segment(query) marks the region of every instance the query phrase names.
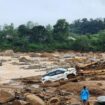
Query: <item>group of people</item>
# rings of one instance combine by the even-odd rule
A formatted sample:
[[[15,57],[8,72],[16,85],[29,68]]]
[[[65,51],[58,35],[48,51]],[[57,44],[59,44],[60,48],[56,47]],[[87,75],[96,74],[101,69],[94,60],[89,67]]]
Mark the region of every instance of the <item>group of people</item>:
[[[90,95],[89,92],[88,88],[85,86],[84,86],[80,93],[80,97],[82,101],[83,105],[88,105],[88,100]]]

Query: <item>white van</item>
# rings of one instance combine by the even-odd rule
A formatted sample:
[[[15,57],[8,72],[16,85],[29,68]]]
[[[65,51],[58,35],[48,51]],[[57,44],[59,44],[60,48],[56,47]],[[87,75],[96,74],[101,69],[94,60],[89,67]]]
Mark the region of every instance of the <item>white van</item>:
[[[56,81],[62,79],[66,80],[67,78],[68,80],[67,76],[71,74],[76,75],[76,69],[74,68],[70,68],[66,69],[62,68],[56,68],[58,69],[54,69],[49,72],[46,74],[42,76],[42,83],[44,83],[48,81],[53,82],[51,81]]]

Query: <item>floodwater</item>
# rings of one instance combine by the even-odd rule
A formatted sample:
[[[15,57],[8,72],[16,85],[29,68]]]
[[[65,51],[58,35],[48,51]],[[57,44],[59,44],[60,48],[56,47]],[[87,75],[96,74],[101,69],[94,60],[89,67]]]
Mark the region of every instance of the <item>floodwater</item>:
[[[24,65],[13,65],[12,62],[17,62],[17,59],[11,59],[11,57],[2,57],[3,60],[7,60],[6,61],[5,63],[4,61],[2,66],[0,66],[0,84],[4,83],[8,83],[13,79],[22,78],[23,77],[27,77],[39,75],[41,75],[45,72],[39,71],[39,73],[37,69],[37,71],[33,69],[27,70],[20,68]]]

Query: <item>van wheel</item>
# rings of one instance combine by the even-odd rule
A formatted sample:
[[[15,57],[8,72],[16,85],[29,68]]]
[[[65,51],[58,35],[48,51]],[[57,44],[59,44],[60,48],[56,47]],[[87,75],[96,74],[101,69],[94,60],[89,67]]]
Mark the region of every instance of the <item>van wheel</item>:
[[[49,80],[45,82],[45,84],[50,83],[52,82]]]
[[[66,78],[70,79],[75,77],[75,75],[74,74],[70,74],[66,76],[68,77]]]

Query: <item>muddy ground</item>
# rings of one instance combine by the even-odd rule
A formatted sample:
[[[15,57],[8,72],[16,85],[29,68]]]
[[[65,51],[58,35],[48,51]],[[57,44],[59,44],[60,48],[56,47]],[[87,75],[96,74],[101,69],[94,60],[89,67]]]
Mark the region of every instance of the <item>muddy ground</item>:
[[[0,61],[1,59],[0,66],[0,104],[3,105],[81,105],[81,101],[79,95],[81,90],[84,85],[87,86],[90,91],[90,95],[89,103],[92,105],[97,101],[97,97],[103,95],[105,95],[105,53],[95,53],[91,52],[87,53],[83,53],[70,51],[60,52],[46,53],[48,52],[40,53],[13,53],[15,52],[8,50],[10,51],[2,52],[0,54]],[[79,74],[75,77],[69,76],[69,80],[64,81],[64,80],[57,81],[52,83],[48,83],[42,84],[41,81],[41,76],[47,72],[54,68],[58,68],[59,67],[67,68],[74,67],[77,69],[77,74]]]

